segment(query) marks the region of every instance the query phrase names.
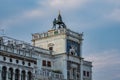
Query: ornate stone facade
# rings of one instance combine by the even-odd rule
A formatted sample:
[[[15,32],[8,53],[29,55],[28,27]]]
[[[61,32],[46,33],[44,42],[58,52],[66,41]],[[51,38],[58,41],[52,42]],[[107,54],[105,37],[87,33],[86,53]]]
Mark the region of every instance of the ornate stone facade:
[[[53,26],[53,28],[45,33],[38,33],[32,34],[32,39],[33,45],[30,45],[30,44],[23,41],[18,40],[5,36],[1,36],[0,39],[0,80],[92,80],[92,63],[88,61],[84,61],[84,60],[81,55],[82,38],[83,34],[84,33],[80,33],[80,34],[69,29],[67,27],[63,21],[61,16],[59,13],[58,18],[59,19],[54,19]]]

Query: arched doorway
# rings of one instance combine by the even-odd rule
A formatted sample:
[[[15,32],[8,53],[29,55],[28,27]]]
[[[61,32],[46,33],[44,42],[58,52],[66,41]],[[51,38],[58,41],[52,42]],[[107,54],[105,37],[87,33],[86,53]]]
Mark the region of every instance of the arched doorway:
[[[32,74],[29,70],[27,80],[32,80]]]
[[[13,69],[11,68],[9,68],[8,75],[8,80],[13,80]]]
[[[21,80],[25,80],[26,76],[25,74],[27,73],[23,70],[21,73]]]
[[[19,80],[19,69],[16,69],[15,72],[15,80]]]
[[[7,70],[7,69],[4,65],[2,68],[2,72],[1,77],[2,75],[2,80],[6,80]]]

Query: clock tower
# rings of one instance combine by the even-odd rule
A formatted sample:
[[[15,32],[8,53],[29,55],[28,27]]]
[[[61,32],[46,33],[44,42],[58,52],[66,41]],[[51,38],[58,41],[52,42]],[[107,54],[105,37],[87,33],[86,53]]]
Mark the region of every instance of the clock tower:
[[[38,33],[32,34],[32,39],[33,45],[41,48],[47,49],[51,51],[52,51],[53,56],[54,54],[58,54],[65,53],[70,55],[77,56],[81,57],[81,48],[82,42],[83,38],[82,40],[83,33],[78,33],[73,31],[69,29],[68,28],[64,22],[63,22],[61,14],[59,13],[58,17],[54,19],[53,23],[53,27],[51,29],[44,33]]]

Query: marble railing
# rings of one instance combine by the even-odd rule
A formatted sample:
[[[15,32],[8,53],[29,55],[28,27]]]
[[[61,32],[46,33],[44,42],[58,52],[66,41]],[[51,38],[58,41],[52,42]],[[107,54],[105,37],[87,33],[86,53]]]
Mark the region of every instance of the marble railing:
[[[49,30],[48,32],[42,33],[38,33],[32,34],[32,40],[42,39],[43,38],[52,36],[62,34],[66,34],[73,37],[80,39],[82,39],[83,33],[77,33],[69,29],[63,29],[65,28],[61,29]]]
[[[64,78],[64,77],[62,73],[56,73],[52,71],[48,70],[37,70],[36,75],[37,80],[38,79],[42,79],[43,80],[43,79],[48,80],[46,79],[51,80],[63,80]]]
[[[37,58],[39,53],[51,54],[51,51],[49,50],[44,49],[37,47],[33,46],[26,42],[17,40],[15,39],[4,36],[2,37],[0,37],[0,51],[3,51],[8,52],[12,54],[15,54],[21,56],[33,58]]]
[[[0,52],[7,52],[7,54],[11,54],[12,55],[13,54],[19,56],[27,57],[32,59],[33,58],[34,59],[35,58],[35,54],[33,54],[34,52],[28,50],[22,49],[18,49],[14,47],[0,44]]]
[[[92,67],[92,62],[88,61],[83,61],[83,65],[87,65]]]
[[[69,29],[67,29],[66,32],[67,34],[73,37],[80,39],[82,39],[83,33],[78,33],[73,31]]]
[[[51,36],[55,35],[64,34],[66,33],[66,29],[57,29],[55,30],[49,30],[48,32],[42,33],[38,33],[32,34],[33,38],[32,39],[34,40],[42,38]]]

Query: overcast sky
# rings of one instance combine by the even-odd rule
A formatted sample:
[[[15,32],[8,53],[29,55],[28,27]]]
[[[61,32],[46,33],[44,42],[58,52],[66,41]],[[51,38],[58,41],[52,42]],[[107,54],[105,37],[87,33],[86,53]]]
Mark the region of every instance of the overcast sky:
[[[85,59],[85,60],[89,60],[93,62],[93,80],[120,80],[120,0],[0,0],[0,29],[4,29],[5,31],[5,35],[11,37],[29,42],[31,42],[31,34],[34,33],[38,32],[40,33],[45,32],[50,29],[52,28],[52,23],[54,19],[58,16],[58,12],[60,9],[63,20],[69,29],[73,30],[80,33],[84,31],[84,35],[83,38],[84,38],[82,50],[82,54]],[[0,34],[2,35],[3,34],[0,30]]]

